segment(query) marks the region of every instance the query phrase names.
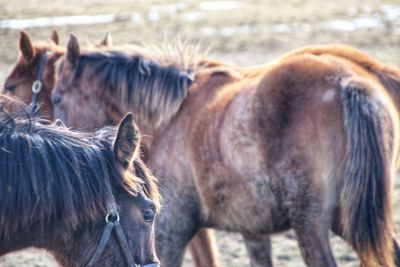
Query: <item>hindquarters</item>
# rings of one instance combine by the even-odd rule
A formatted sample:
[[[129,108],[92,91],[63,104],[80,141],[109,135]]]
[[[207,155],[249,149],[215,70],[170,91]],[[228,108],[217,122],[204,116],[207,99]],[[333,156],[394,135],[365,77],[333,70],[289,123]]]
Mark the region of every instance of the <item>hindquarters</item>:
[[[258,89],[259,106],[258,111],[260,130],[264,131],[269,172],[277,185],[280,203],[284,203],[292,226],[296,231],[305,260],[309,266],[335,266],[328,239],[328,235],[334,209],[340,206],[341,216],[342,234],[358,253],[363,264],[367,266],[394,266],[392,204],[392,180],[398,146],[397,141],[398,135],[397,116],[391,101],[382,88],[366,78],[355,76],[348,67],[331,59],[327,60],[310,56],[298,56],[286,60],[267,74]]]

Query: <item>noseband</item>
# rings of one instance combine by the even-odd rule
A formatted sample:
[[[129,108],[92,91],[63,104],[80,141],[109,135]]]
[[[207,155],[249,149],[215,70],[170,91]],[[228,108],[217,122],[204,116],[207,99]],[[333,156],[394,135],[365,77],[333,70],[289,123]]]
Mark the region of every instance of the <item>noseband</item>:
[[[38,105],[40,93],[42,89],[43,84],[42,83],[42,77],[44,69],[44,67],[50,54],[50,53],[48,50],[40,59],[38,70],[35,81],[33,82],[32,87],[32,95],[31,104],[33,108],[34,112],[35,111],[38,109]]]
[[[88,263],[85,267],[90,267],[94,266],[102,254],[108,242],[113,231],[115,235],[124,258],[126,263],[128,267],[159,267],[159,264],[155,263],[150,264],[146,265],[140,265],[136,264],[134,260],[132,255],[120,222],[120,217],[116,207],[115,201],[112,201],[112,203],[108,203],[107,208],[107,213],[105,218],[106,224],[96,249],[93,255]]]

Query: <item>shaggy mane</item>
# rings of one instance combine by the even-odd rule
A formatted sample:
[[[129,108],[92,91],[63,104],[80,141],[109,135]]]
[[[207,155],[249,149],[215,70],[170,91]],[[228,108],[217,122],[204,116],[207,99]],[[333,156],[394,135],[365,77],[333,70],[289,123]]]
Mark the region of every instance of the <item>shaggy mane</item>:
[[[189,89],[194,79],[193,75],[199,65],[201,58],[198,54],[198,48],[192,47],[192,48],[179,45],[156,48],[157,47],[145,48],[137,46],[132,46],[129,53],[117,49],[88,51],[81,54],[73,75],[74,82],[79,81],[85,71],[101,90],[100,93],[105,97],[117,97],[117,102],[137,108],[135,115],[137,119],[144,123],[157,127],[163,122],[168,120],[176,114],[187,95]]]
[[[144,171],[138,174],[143,180],[134,175],[130,175],[121,168],[114,157],[111,141],[114,137],[115,129],[104,128],[94,133],[84,133],[71,131],[62,126],[51,125],[35,117],[19,113],[9,113],[0,108],[0,240],[8,240],[16,231],[27,230],[33,226],[43,227],[47,223],[57,220],[63,222],[68,230],[75,230],[85,224],[93,221],[97,216],[105,214],[106,201],[113,199],[113,191],[120,190],[135,194],[144,189],[150,192],[153,200],[158,205],[158,193],[153,176]]]

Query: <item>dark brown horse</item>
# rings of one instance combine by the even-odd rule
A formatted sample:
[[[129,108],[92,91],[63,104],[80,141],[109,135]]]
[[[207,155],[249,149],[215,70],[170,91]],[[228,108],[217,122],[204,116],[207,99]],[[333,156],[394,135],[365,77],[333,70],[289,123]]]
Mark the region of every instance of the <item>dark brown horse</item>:
[[[165,208],[157,221],[157,242],[158,253],[164,266],[179,266],[184,248],[193,235],[204,226],[242,233],[251,254],[253,266],[270,266],[268,235],[293,228],[297,235],[303,257],[308,266],[336,266],[329,243],[328,233],[330,229],[350,243],[358,254],[364,266],[395,266],[395,244],[392,213],[392,196],[396,157],[398,152],[398,115],[390,97],[379,81],[341,58],[331,55],[293,54],[261,67],[243,69],[232,67],[210,60],[184,56],[176,50],[166,54],[149,51],[130,55],[117,51],[94,51],[81,53],[76,38],[72,37],[69,42],[67,52],[59,67],[59,77],[53,95],[61,100],[55,107],[55,116],[64,119],[68,125],[84,128],[96,128],[106,123],[114,123],[128,110],[133,111],[140,127],[148,138],[144,142],[148,166],[159,176],[165,200]],[[264,255],[257,254],[261,242],[265,248]],[[380,75],[390,80],[390,74],[380,70]]]
[[[159,266],[155,252],[153,219],[159,206],[158,193],[154,178],[139,159],[137,153],[140,142],[140,137],[131,115],[126,116],[120,124],[118,130],[111,128],[104,128],[94,133],[73,132],[63,126],[44,124],[37,118],[5,111],[7,107],[0,106],[0,255],[17,250],[32,246],[49,250],[63,266],[133,266],[135,262],[139,264],[154,267]],[[1,97],[2,103],[6,102],[5,98]]]

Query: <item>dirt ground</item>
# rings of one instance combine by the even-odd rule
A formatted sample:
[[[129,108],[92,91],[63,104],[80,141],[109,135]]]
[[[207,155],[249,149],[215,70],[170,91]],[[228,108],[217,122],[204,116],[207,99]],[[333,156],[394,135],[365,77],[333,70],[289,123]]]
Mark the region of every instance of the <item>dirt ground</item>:
[[[83,45],[88,45],[101,39],[106,31],[112,33],[114,44],[143,43],[159,44],[177,38],[201,44],[205,48],[210,48],[210,56],[230,63],[247,66],[265,63],[292,49],[310,44],[335,43],[344,43],[353,45],[385,62],[400,66],[400,4],[398,0],[365,1],[359,0],[342,0],[330,1],[308,0],[293,0],[281,1],[277,0],[219,1],[200,1],[122,0],[68,0],[0,0],[0,85],[17,57],[17,43],[20,27],[29,32],[33,40],[47,39],[53,27],[60,30],[63,45],[67,42],[69,32],[75,32]],[[240,235],[218,231],[217,235],[221,266],[250,266]],[[273,236],[273,255],[275,266],[282,267],[304,267],[293,231]],[[32,249],[0,257],[0,267],[26,266],[48,267],[57,265],[48,253],[38,250]],[[357,258],[348,245],[338,238],[332,236],[331,241],[339,266],[353,267],[358,265]],[[396,212],[396,229],[400,227],[400,202],[397,196],[395,204]],[[183,263],[185,267],[193,266],[188,252]],[[400,196],[400,183],[397,178],[395,195]],[[43,17],[55,17],[59,19],[26,20]],[[108,20],[106,23],[94,24],[94,20]],[[89,17],[59,18],[66,16],[81,16],[88,15]],[[42,22],[45,26],[29,27]],[[85,24],[72,25],[81,22]],[[399,232],[396,237],[400,240]]]

